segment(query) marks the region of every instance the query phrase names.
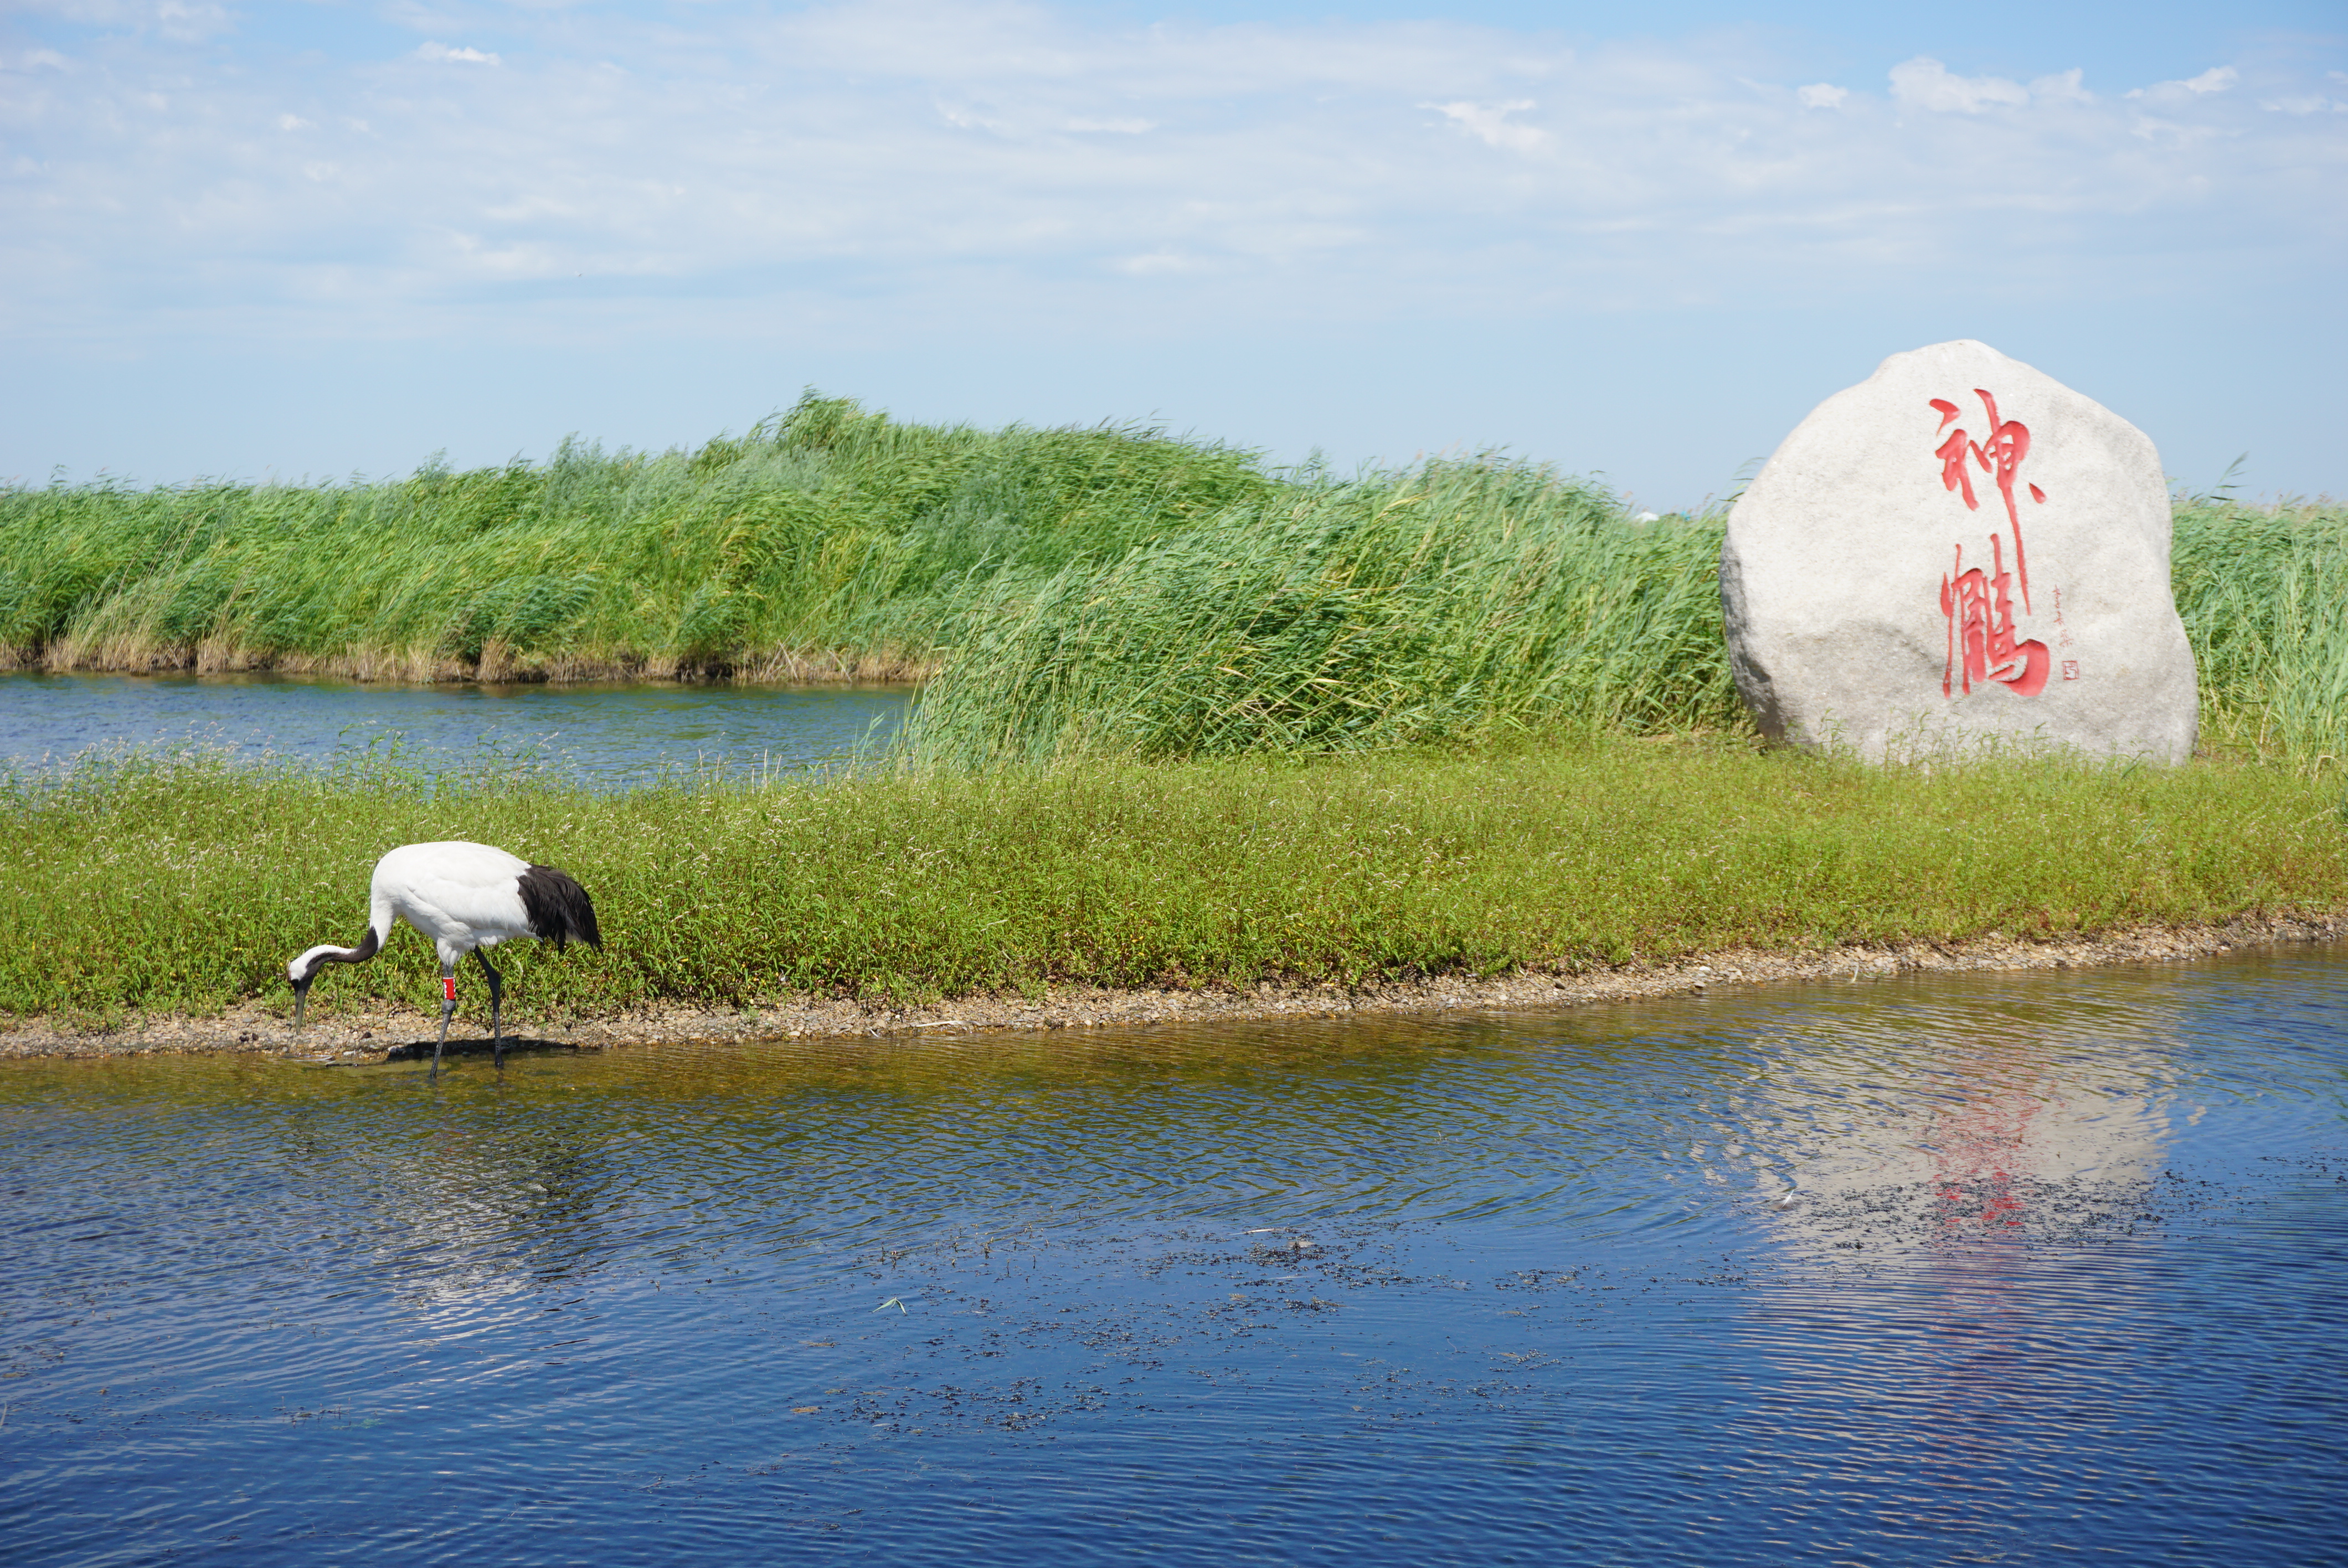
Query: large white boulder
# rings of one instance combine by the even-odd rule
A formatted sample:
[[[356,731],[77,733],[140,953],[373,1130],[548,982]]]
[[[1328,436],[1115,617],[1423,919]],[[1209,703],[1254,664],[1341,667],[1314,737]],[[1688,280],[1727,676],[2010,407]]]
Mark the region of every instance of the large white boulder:
[[[2161,464],[2148,437],[2090,399],[1978,342],[1956,341],[1890,356],[1869,379],[1821,403],[1783,443],[1731,511],[1720,571],[1727,643],[1738,691],[1770,739],[1892,762],[1978,751],[1987,742],[2180,762],[2191,755],[2199,722],[2196,667],[2170,590],[2170,511]]]

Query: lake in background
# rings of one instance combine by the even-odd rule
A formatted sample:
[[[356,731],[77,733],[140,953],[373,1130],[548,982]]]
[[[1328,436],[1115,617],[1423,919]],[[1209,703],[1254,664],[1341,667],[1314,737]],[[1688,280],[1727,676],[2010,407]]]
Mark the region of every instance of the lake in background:
[[[427,771],[526,768],[602,789],[647,782],[664,770],[688,772],[723,763],[735,770],[787,772],[846,764],[863,747],[885,747],[902,721],[912,693],[910,687],[781,688],[757,685],[644,683],[394,685],[288,677],[10,673],[0,676],[0,768],[48,766],[87,750],[186,745],[229,747],[249,760],[265,755],[298,765],[322,765],[340,755],[396,747],[404,760]]]
[[[1572,1009],[960,1039],[646,1047],[585,1055],[333,1069],[250,1058],[0,1062],[0,1559],[12,1563],[2307,1563],[2341,1561],[2348,1517],[2348,947],[2176,966],[1872,981]]]

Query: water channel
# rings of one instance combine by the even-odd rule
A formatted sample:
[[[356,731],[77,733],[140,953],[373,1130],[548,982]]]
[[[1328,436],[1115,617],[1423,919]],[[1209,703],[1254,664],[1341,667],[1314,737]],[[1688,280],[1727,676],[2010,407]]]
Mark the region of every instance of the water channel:
[[[315,767],[375,748],[427,772],[477,769],[518,771],[601,788],[621,788],[658,775],[719,766],[751,774],[839,765],[891,739],[911,697],[906,687],[778,688],[747,685],[633,683],[395,685],[272,676],[145,676],[15,673],[0,675],[0,769],[50,766],[83,753],[193,746],[225,749],[243,760]]]
[[[1050,1035],[632,1049],[423,1070],[211,1059],[0,1062],[0,1560],[21,1564],[959,1563],[2303,1563],[2341,1560],[2348,1511],[2348,947],[2164,967],[1817,985],[1607,1008]]]

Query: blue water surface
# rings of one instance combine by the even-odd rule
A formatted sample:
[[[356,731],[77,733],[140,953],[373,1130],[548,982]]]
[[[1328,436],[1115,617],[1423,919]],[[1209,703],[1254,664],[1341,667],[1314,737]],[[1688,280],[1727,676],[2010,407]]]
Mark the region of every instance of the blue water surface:
[[[2320,1563],[2348,1542],[2348,948],[2175,966],[1822,985],[1571,1010],[946,1039],[666,1046],[460,1063],[330,1068],[255,1058],[0,1063],[0,1559],[14,1563]]]
[[[0,768],[50,768],[82,753],[191,746],[225,749],[244,761],[314,767],[372,751],[427,772],[489,770],[613,788],[719,768],[750,777],[840,766],[887,744],[901,723],[912,692],[909,687],[784,688],[731,683],[391,684],[274,676],[108,675],[20,673],[0,675]]]

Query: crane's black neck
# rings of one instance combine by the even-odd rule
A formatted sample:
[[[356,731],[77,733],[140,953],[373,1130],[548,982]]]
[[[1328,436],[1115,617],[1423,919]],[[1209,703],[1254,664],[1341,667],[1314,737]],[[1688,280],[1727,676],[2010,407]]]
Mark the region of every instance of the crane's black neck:
[[[380,934],[370,926],[357,947],[345,950],[328,950],[314,961],[304,979],[314,979],[325,963],[360,964],[369,961],[379,950],[382,945]]]

